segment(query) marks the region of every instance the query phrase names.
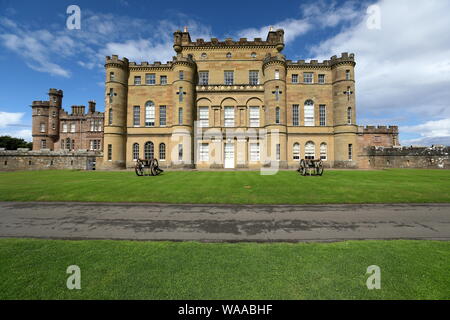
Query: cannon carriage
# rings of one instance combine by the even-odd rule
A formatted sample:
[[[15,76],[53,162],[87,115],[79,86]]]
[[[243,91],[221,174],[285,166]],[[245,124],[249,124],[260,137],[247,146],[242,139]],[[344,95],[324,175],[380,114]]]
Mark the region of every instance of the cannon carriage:
[[[155,176],[159,175],[165,171],[160,168],[159,167],[159,163],[157,159],[145,159],[147,160],[138,159],[135,166],[135,171],[138,177],[139,176]]]
[[[309,159],[301,159],[299,169],[297,170],[302,176],[313,175],[322,176],[324,171],[324,166],[322,160],[318,159],[319,160]]]

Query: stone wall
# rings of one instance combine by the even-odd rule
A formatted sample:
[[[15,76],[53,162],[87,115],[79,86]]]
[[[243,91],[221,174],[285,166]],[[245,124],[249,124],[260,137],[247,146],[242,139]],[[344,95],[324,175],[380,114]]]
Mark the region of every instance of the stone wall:
[[[7,151],[0,149],[0,171],[39,170],[60,170],[64,169],[83,170],[95,170],[95,165],[96,157],[102,157],[101,153],[97,152],[87,151],[82,150],[74,152],[62,151],[52,151],[46,150],[34,151],[30,151],[27,149],[20,149],[16,151]]]
[[[450,147],[438,146],[433,146],[431,147],[393,147],[389,148],[379,147],[368,147],[363,150],[359,157],[359,168],[364,169],[400,168],[413,168],[436,169],[450,169],[450,162],[449,157]]]

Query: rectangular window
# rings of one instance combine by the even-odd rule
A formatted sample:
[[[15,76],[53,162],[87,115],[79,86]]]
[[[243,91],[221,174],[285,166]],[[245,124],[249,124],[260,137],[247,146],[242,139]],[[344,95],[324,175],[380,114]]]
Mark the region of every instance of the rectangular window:
[[[319,114],[320,126],[326,126],[326,106],[324,105],[319,105]]]
[[[179,125],[182,125],[183,123],[183,109],[181,108],[179,108],[178,113],[178,121]]]
[[[353,146],[354,145],[350,144],[348,146],[348,159],[351,160],[352,160],[353,154]]]
[[[167,110],[166,106],[160,106],[160,126],[166,126],[167,121],[166,110]]]
[[[108,144],[108,161],[112,161],[112,145],[110,144]]]
[[[201,143],[203,144],[200,144],[200,151],[199,160],[202,161],[209,161],[209,144],[205,143]]]
[[[140,107],[138,106],[134,106],[133,111],[133,125],[136,127],[140,126]]]
[[[178,144],[178,160],[181,161],[183,160],[183,146],[182,144]]]
[[[167,85],[167,76],[163,75],[161,76],[160,77],[160,84],[163,85]]]
[[[235,123],[235,112],[234,107],[225,107],[224,114],[224,126],[227,127],[234,127]]]
[[[141,85],[141,77],[139,76],[135,76],[134,79],[134,85]]]
[[[250,161],[260,161],[260,148],[259,143],[251,143],[250,146]]]
[[[281,158],[281,148],[280,144],[276,144],[276,159],[278,162]]]
[[[90,122],[90,130],[91,132],[95,131],[96,127],[95,129],[96,121],[92,120]]]
[[[318,77],[318,83],[320,84],[324,84],[325,82],[325,75],[323,74],[319,74]]]
[[[90,143],[90,150],[99,150],[100,148],[100,140],[91,140]]]
[[[259,127],[260,125],[260,108],[258,107],[250,107],[249,116],[249,126],[252,127]]]
[[[292,74],[292,83],[298,83],[298,74]]]
[[[259,83],[259,71],[249,71],[249,84],[252,85],[258,85]]]
[[[65,123],[63,123],[62,126],[62,131],[63,133],[67,133],[68,131],[68,125]]]
[[[179,80],[184,80],[184,72],[185,71],[181,70],[179,72]]]
[[[153,103],[149,103],[146,105],[145,112],[145,126],[147,127],[151,127],[155,126],[155,106]]]
[[[224,73],[225,85],[233,85],[234,83],[234,71],[225,71]]]
[[[346,77],[345,75],[346,80],[350,80],[350,75],[351,77],[350,70],[346,70]]]
[[[314,126],[315,119],[314,118],[314,105],[305,105],[304,108],[304,125],[307,126]]]
[[[274,78],[275,80],[279,80],[280,78],[280,74],[279,70],[275,70]]]
[[[199,85],[208,85],[209,83],[209,72],[207,71],[200,71],[199,74]]]
[[[313,83],[313,73],[309,72],[305,72],[304,75],[304,83],[311,84]]]
[[[203,128],[209,127],[209,108],[207,107],[200,107],[199,110],[199,126]]]
[[[56,111],[53,111],[52,114],[52,115],[55,119],[56,115]]]
[[[46,140],[41,140],[41,149],[46,149],[47,148],[47,144]]]
[[[156,78],[155,74],[146,74],[146,84],[149,85],[155,85],[156,83]]]
[[[292,111],[293,121],[293,126],[299,126],[299,105],[293,105]]]
[[[75,124],[71,124],[70,131],[71,133],[75,133],[76,131],[76,125]]]
[[[110,72],[110,81],[114,81],[115,80],[115,76],[114,72]]]
[[[46,124],[42,123],[40,125],[40,131],[41,133],[45,133],[45,125]]]

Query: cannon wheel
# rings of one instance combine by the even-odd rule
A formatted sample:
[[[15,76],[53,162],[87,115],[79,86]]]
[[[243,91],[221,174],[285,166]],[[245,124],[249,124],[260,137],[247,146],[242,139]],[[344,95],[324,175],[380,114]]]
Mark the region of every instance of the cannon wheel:
[[[306,176],[307,172],[307,170],[306,163],[304,159],[303,158],[300,162],[300,173],[302,176]]]
[[[151,159],[150,165],[151,175],[154,176],[158,175],[159,174],[158,170],[159,166],[159,164],[157,159],[153,159],[152,161]]]
[[[321,161],[317,163],[316,169],[316,173],[318,176],[322,176],[324,171],[323,162]]]
[[[137,175],[138,176],[144,176],[144,165],[140,159],[138,159],[135,166],[135,171]]]

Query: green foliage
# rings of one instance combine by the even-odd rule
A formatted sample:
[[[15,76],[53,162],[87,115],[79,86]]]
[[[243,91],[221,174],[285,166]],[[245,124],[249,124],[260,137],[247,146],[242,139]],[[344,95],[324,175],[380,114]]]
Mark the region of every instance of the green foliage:
[[[449,275],[450,255],[450,242],[426,241],[353,241],[334,243],[301,243],[297,244],[277,243],[266,244],[244,243],[231,244],[227,243],[100,241],[77,241],[2,239],[0,243],[0,300],[9,299],[450,299],[450,279]],[[81,270],[81,290],[68,290],[66,268],[71,265],[78,265]],[[376,265],[381,268],[381,290],[367,290],[366,283],[368,277],[367,266]]]
[[[0,148],[4,148],[7,150],[16,150],[19,148],[27,148],[32,149],[32,143],[30,142],[25,141],[24,139],[16,138],[8,136],[0,136]]]
[[[151,202],[174,203],[218,203],[241,204],[309,204],[332,203],[415,203],[450,202],[450,170],[429,170],[395,169],[374,171],[342,170],[326,171],[323,177],[303,177],[294,171],[281,171],[273,176],[261,176],[258,171],[223,171],[219,172],[169,171],[158,177],[138,177],[131,171],[108,172],[76,171],[48,171],[0,172],[0,201],[71,201],[94,202]]]

